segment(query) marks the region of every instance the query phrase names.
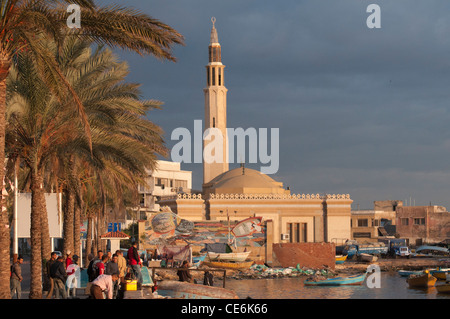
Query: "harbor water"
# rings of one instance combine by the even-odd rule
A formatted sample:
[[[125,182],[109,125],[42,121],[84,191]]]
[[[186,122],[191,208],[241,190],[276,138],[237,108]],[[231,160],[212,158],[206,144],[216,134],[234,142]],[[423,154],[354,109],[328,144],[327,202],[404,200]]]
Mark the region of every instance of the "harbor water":
[[[380,275],[380,288],[369,288],[365,281],[362,285],[354,286],[342,286],[318,287],[304,286],[303,281],[307,278],[306,276],[269,279],[244,279],[240,280],[232,279],[227,280],[226,284],[226,288],[234,290],[240,298],[265,299],[450,299],[450,294],[442,294],[438,293],[435,287],[424,289],[417,289],[409,288],[405,277],[402,277],[395,273],[382,272]],[[436,285],[442,284],[442,281],[438,281]]]

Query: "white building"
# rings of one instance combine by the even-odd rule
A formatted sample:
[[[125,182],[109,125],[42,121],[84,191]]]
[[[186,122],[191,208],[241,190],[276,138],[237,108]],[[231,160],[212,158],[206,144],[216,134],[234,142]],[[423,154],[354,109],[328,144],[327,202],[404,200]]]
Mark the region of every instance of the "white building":
[[[160,206],[156,203],[161,197],[172,196],[182,193],[191,193],[192,185],[192,172],[181,170],[181,166],[180,163],[159,160],[157,163],[157,167],[154,171],[148,169],[146,181],[147,185],[139,185],[140,203],[140,212],[146,214],[160,211]]]

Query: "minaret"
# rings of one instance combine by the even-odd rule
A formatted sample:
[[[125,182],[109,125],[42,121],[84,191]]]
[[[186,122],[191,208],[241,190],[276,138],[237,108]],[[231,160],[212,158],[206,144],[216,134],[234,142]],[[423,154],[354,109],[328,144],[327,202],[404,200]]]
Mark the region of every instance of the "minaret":
[[[212,163],[208,163],[203,159],[203,184],[207,183],[217,176],[229,170],[228,157],[227,126],[227,90],[224,84],[224,66],[221,60],[221,47],[218,40],[218,35],[215,26],[216,19],[213,17],[211,20],[213,24],[211,34],[211,38],[209,48],[209,62],[206,67],[207,75],[207,86],[204,90],[205,98],[205,131],[209,128],[218,128],[222,134],[223,142],[222,159]],[[204,151],[207,145],[214,141],[209,141],[205,140],[203,146]]]

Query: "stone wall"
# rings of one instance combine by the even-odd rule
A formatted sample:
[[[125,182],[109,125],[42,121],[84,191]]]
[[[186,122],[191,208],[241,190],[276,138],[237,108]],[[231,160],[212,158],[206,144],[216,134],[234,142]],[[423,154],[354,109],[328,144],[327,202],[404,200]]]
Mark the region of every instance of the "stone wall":
[[[296,267],[298,263],[300,267],[313,268],[327,268],[335,269],[335,243],[281,243],[279,244],[273,244],[273,266],[280,266],[284,268],[289,267]]]

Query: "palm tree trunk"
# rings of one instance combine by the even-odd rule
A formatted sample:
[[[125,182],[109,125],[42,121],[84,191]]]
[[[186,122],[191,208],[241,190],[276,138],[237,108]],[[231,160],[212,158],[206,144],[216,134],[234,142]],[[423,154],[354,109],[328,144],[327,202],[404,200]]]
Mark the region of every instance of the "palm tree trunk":
[[[0,202],[2,207],[0,211],[0,299],[10,299],[9,275],[10,273],[10,230],[8,216],[8,212],[3,209],[5,200],[0,193]],[[10,64],[11,64],[10,57],[2,52],[0,55],[0,183],[2,183],[4,179],[5,157],[5,128],[6,122],[5,118],[6,106],[6,78],[9,72]]]
[[[89,263],[88,257],[91,252],[92,254],[92,217],[88,211],[87,222],[88,220],[87,227],[86,245],[85,264],[86,265],[90,264]]]
[[[64,213],[64,220],[63,227],[64,237],[63,251],[64,257],[68,251],[74,252],[73,242],[74,243],[73,237],[74,231],[74,212],[75,196],[72,187],[68,186],[66,190],[66,205]]]
[[[74,216],[74,254],[80,256],[81,239],[80,236],[81,216],[81,205],[78,201],[75,203]]]
[[[94,219],[93,220],[93,249],[95,254],[97,252],[99,248],[98,243],[98,239],[97,235],[98,231],[98,220],[99,214],[100,213],[96,212],[96,215]]]
[[[75,193],[74,182],[76,177],[74,175],[74,167],[75,165],[73,156],[71,156],[69,160],[68,167],[68,178],[66,190],[66,204],[64,216],[64,238],[63,251],[65,256],[69,250],[73,253],[74,251],[74,222],[75,200]]]
[[[46,203],[45,190],[42,188],[40,188],[40,191],[36,193],[37,200],[39,201],[42,208],[41,219],[41,231],[42,229],[41,238],[41,255],[43,268],[42,269],[43,273],[42,280],[45,287],[49,285],[48,281],[48,277],[47,270],[45,266],[47,262],[50,258],[51,250],[51,242],[49,226],[48,219],[48,215]],[[43,176],[42,172],[39,176]]]
[[[38,200],[40,200],[42,207],[42,223],[41,227],[42,231],[42,239],[41,237],[42,245],[41,250],[43,262],[44,266],[46,263],[46,261],[50,259],[51,249],[51,241],[49,228],[48,217],[45,194],[44,190],[41,191],[43,192],[39,192],[38,195],[39,196]],[[42,173],[39,175],[43,176]]]
[[[42,236],[42,220],[43,210],[42,199],[44,191],[43,186],[43,179],[36,168],[32,166],[31,181],[32,200],[31,205],[31,226],[30,230],[31,238],[31,256],[30,265],[31,273],[30,292],[29,299],[42,299],[42,256],[41,252]]]

